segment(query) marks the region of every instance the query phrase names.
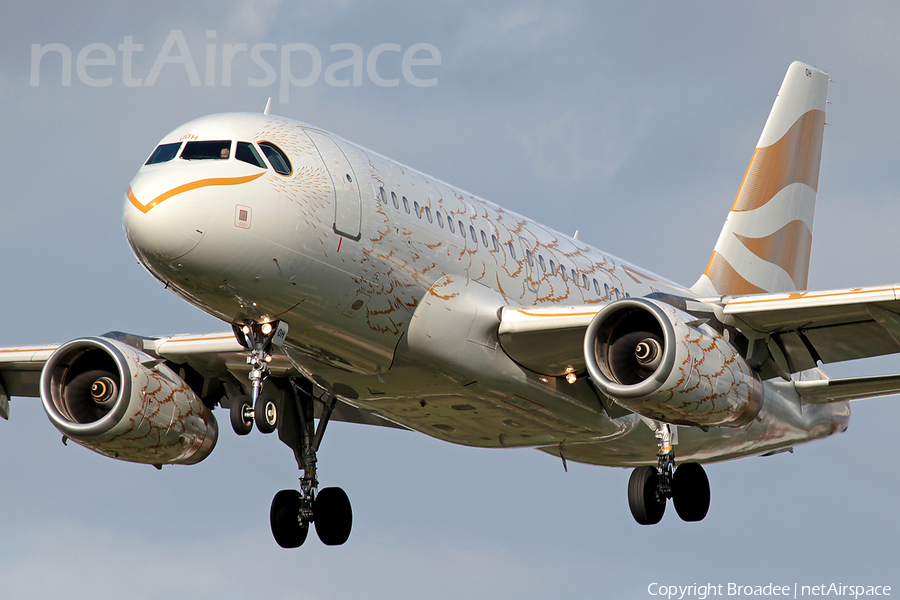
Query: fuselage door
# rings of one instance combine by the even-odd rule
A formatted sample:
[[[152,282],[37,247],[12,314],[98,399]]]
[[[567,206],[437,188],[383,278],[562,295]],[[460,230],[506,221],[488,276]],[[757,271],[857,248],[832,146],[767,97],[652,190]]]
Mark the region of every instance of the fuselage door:
[[[361,236],[361,199],[357,179],[350,163],[343,151],[330,136],[313,130],[306,130],[307,134],[315,145],[328,171],[334,192],[335,219],[333,227],[335,232],[339,234],[354,240],[359,240]]]
[[[526,238],[520,236],[519,241],[523,256],[522,257],[524,264],[528,289],[536,293],[540,284],[541,277],[535,267],[537,259],[532,250],[532,246]]]

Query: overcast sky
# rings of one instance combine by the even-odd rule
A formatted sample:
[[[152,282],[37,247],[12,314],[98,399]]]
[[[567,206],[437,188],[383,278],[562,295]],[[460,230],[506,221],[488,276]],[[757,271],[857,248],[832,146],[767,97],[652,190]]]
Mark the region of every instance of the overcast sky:
[[[832,76],[809,283],[814,290],[900,281],[896,234],[898,218],[900,5],[888,2],[497,2],[478,8],[468,2],[259,1],[114,3],[110,2],[7,2],[0,25],[0,183],[0,276],[4,322],[0,345],[54,343],[117,329],[146,335],[218,331],[228,327],[175,298],[137,264],[122,233],[121,212],[125,187],[160,138],[177,126],[206,113],[261,110],[272,95],[273,113],[317,125],[557,229],[682,283],[692,284],[703,270],[789,63],[802,59]],[[223,429],[215,453],[198,466],[154,468],[109,460],[73,444],[63,446],[36,399],[14,399],[11,420],[0,424],[0,598],[18,599],[295,598],[648,598],[648,584],[890,585],[900,594],[897,443],[898,401],[894,398],[855,403],[849,432],[783,454],[708,466],[713,504],[704,522],[686,525],[671,511],[657,527],[638,527],[628,511],[625,489],[630,471],[569,464],[530,450],[479,450],[455,446],[414,433],[337,423],[330,426],[319,457],[322,485],[342,485],[353,502],[355,528],[347,545],[327,549],[313,536],[299,551],[280,550],[270,536],[267,511],[274,492],[295,485],[298,473],[290,451],[273,436],[234,436],[224,412],[217,412]],[[385,51],[357,86],[328,83],[327,68],[351,55],[331,47],[354,43],[366,57],[380,44],[398,44],[401,52]],[[431,44],[440,54],[440,65],[415,65],[412,74],[435,85],[420,88],[402,72],[402,55],[413,44]],[[898,358],[828,368],[834,376],[899,371]],[[279,61],[285,45],[301,43],[321,57],[321,74],[313,79],[309,52],[298,51],[290,74]],[[166,44],[183,39],[195,69],[158,60]],[[58,43],[73,55],[67,72],[55,50],[44,55],[35,82],[31,47]],[[222,52],[246,44],[225,70]],[[282,85],[289,76],[309,80],[304,88]],[[255,46],[273,76],[250,57]],[[352,83],[350,68],[335,75]]]

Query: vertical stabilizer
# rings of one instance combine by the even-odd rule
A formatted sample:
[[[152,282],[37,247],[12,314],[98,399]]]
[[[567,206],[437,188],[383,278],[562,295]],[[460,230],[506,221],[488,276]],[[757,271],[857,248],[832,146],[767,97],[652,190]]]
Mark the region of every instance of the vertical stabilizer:
[[[825,116],[828,75],[801,62],[794,62],[789,68],[706,269],[691,290],[703,296],[796,291],[806,289]]]

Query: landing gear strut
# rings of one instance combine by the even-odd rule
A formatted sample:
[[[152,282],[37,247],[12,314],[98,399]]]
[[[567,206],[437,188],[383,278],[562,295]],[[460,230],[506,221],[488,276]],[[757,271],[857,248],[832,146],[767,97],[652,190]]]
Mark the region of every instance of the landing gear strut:
[[[275,431],[277,424],[277,405],[273,396],[262,392],[264,383],[269,374],[269,363],[272,359],[272,347],[281,345],[286,337],[289,325],[282,321],[260,323],[249,321],[232,325],[237,342],[251,351],[247,361],[251,368],[249,376],[252,387],[251,397],[240,395],[232,400],[230,415],[233,429],[239,435],[249,434],[255,421],[258,431],[269,434]]]
[[[318,399],[313,397],[313,387],[310,381],[292,378],[291,383],[296,402],[296,410],[284,410],[282,425],[279,434],[283,441],[293,448],[303,475],[300,480],[300,490],[281,490],[273,500],[270,512],[270,524],[277,543],[283,548],[293,548],[301,546],[306,538],[310,523],[315,523],[316,533],[325,545],[342,545],[349,537],[352,525],[352,511],[348,497],[342,489],[335,487],[325,488],[319,491],[316,467],[318,449],[337,400],[328,390]],[[316,401],[321,401],[323,405],[317,427],[314,421],[314,410]]]
[[[643,466],[634,469],[628,483],[628,501],[633,516],[639,524],[649,525],[658,523],[664,514],[667,500],[672,498],[677,514],[685,521],[700,521],[707,515],[710,502],[710,491],[708,479],[702,466],[696,463],[683,463],[676,468],[674,448],[675,439],[671,425],[654,422],[655,432],[659,445],[657,467]]]

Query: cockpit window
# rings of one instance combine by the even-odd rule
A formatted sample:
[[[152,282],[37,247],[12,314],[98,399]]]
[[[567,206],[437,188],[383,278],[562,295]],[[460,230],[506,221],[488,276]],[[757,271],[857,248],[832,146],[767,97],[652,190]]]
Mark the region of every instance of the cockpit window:
[[[225,160],[230,157],[231,141],[224,140],[218,141],[195,141],[187,142],[184,149],[181,154],[181,158],[185,160],[201,160],[210,159]]]
[[[258,144],[276,172],[283,175],[290,175],[292,171],[290,162],[286,154],[277,146],[270,142],[263,141]]]
[[[157,146],[144,165],[149,165],[166,162],[171,160],[176,156],[181,145],[181,142],[177,142],[173,143],[163,144]]]
[[[267,168],[255,147],[251,143],[238,141],[236,146],[235,157],[238,160],[245,162],[263,169]]]

